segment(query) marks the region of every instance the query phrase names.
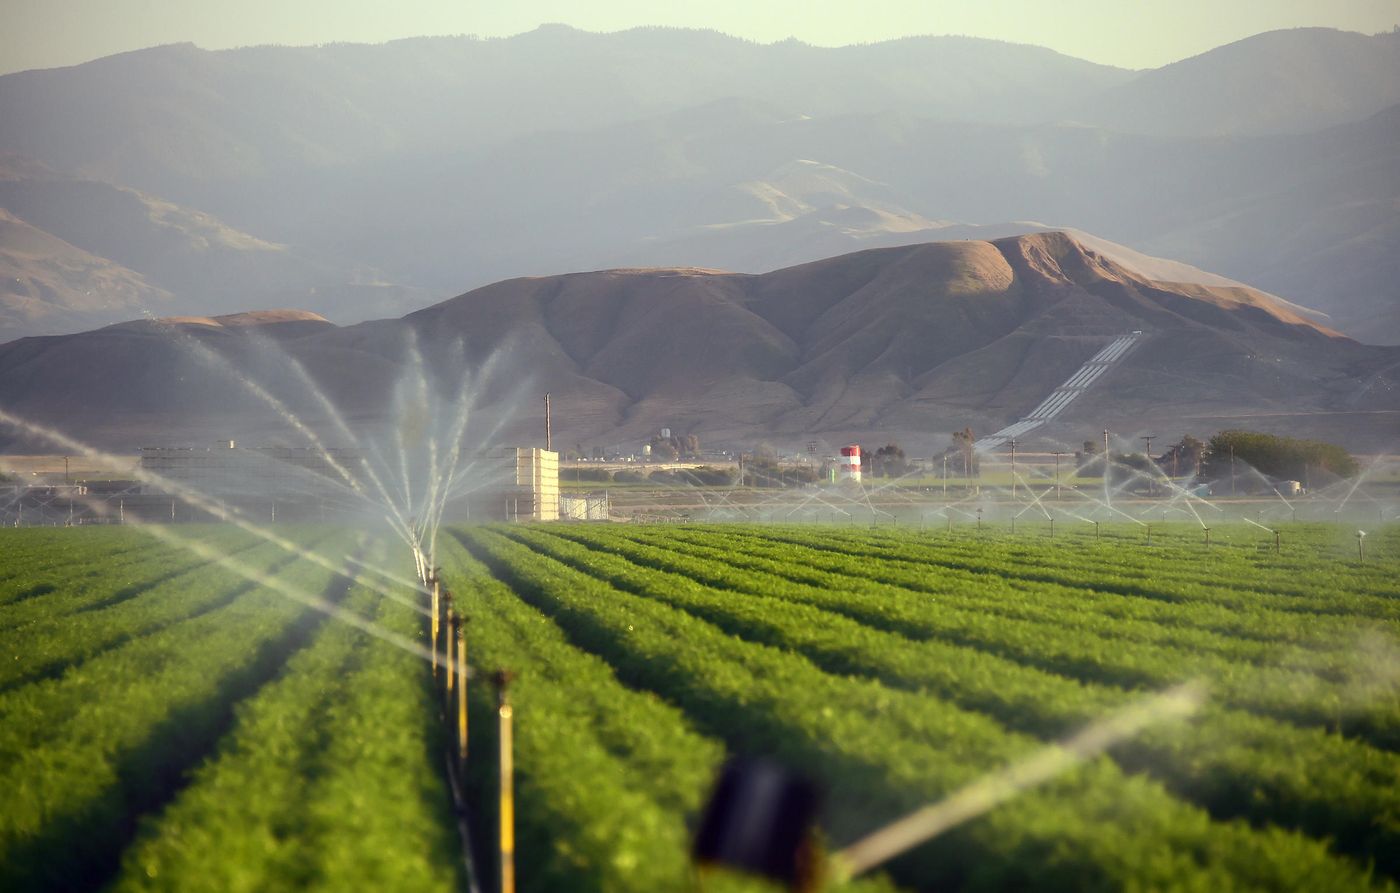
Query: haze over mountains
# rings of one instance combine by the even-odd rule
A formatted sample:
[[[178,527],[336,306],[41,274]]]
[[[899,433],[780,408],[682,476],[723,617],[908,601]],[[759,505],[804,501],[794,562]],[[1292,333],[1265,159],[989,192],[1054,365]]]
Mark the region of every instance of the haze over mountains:
[[[1329,314],[1329,326],[1374,343],[1400,343],[1400,38],[1311,29],[1263,34],[1156,70],[1133,72],[1083,62],[1040,48],[961,38],[916,38],[833,50],[791,42],[762,46],[708,32],[649,29],[601,35],[550,26],[511,39],[427,38],[375,46],[269,47],[209,52],[187,45],[153,48],[69,68],[0,76],[0,325],[0,338],[80,329],[139,315],[207,315],[278,306],[305,308],[341,323],[388,316],[507,277],[637,265],[699,266],[757,273],[861,248],[1069,227],[1119,261],[1107,243],[1199,268],[1188,282],[1227,277]]]
[[[482,398],[484,427],[506,419],[501,436],[535,440],[542,429],[537,395],[554,394],[556,443],[567,449],[638,442],[662,426],[697,434],[709,444],[750,444],[755,436],[786,442],[894,436],[913,450],[941,450],[950,431],[968,425],[987,433],[1023,415],[1111,340],[1127,332],[1143,331],[1143,344],[1040,435],[1071,446],[1106,423],[1123,432],[1150,426],[1207,433],[1246,417],[1252,428],[1340,439],[1361,448],[1384,448],[1400,417],[1400,348],[1360,345],[1252,289],[1156,281],[1133,271],[1064,233],[1041,233],[993,241],[958,241],[869,250],[755,276],[696,269],[631,269],[516,279],[493,284],[405,316],[340,328],[304,312],[133,322],[78,335],[23,339],[0,347],[0,407],[65,430],[79,424],[84,439],[127,450],[149,443],[205,444],[217,438],[300,440],[238,382],[246,375],[332,436],[325,412],[288,361],[294,359],[353,423],[368,425],[386,417],[413,342],[449,393],[463,371],[462,357],[497,364]]]

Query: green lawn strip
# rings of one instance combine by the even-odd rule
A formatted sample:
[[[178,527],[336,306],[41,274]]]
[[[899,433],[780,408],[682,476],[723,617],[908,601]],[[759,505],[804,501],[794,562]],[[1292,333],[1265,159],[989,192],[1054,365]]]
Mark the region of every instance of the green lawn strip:
[[[1162,574],[1154,579],[1113,580],[1117,573],[1111,560],[1095,579],[1099,589],[1171,601],[1203,600],[1230,606],[1264,603],[1272,608],[1306,614],[1330,614],[1367,616],[1384,620],[1400,617],[1400,608],[1395,600],[1393,579],[1381,578],[1382,592],[1375,594],[1334,593],[1335,578],[1326,586],[1309,585],[1294,591],[1275,594],[1247,585],[1243,592],[1228,588],[1228,579],[1219,575],[1213,583],[1170,585],[1170,562],[1161,562]],[[932,542],[915,547],[908,544],[885,546],[873,544],[847,530],[798,530],[778,528],[749,527],[741,532],[854,556],[893,559],[902,557],[924,563],[942,564],[957,569],[1015,577],[1036,583],[1055,583],[1074,588],[1083,584],[1084,568],[1074,566],[1044,569],[1022,558],[1008,562],[1005,556],[993,557],[1001,537],[984,537],[984,550],[961,558],[954,555],[944,556]],[[1088,557],[1100,552],[1116,561],[1122,552],[1134,552],[1119,545],[1087,542],[1077,547]],[[1213,562],[1226,560],[1220,552],[1207,553],[1203,550],[1194,560]],[[1368,578],[1379,574],[1379,568],[1363,571]]]
[[[937,568],[929,568],[923,592],[910,591],[909,586],[878,586],[882,572],[876,561],[855,561],[876,585],[863,585],[848,574],[827,579],[824,585],[812,585],[812,574],[824,560],[795,547],[787,562],[751,558],[731,549],[729,561],[745,566],[742,574],[763,573],[768,592],[819,603],[868,624],[917,638],[939,638],[986,650],[1026,664],[1092,682],[1106,682],[1126,688],[1160,687],[1196,674],[1210,680],[1223,703],[1300,725],[1333,728],[1391,751],[1400,747],[1400,704],[1386,694],[1389,681],[1373,677],[1373,649],[1359,629],[1355,647],[1334,657],[1340,682],[1285,666],[1260,666],[1188,648],[1115,640],[1113,618],[1086,619],[1075,628],[995,614],[968,599],[974,584],[943,587],[937,583]],[[702,579],[723,587],[735,574],[713,566]],[[1004,596],[1032,606],[1046,597],[1023,592]],[[1391,638],[1377,632],[1382,652]],[[996,581],[989,578],[982,585],[996,592]],[[1040,610],[1053,608],[1053,600]]]
[[[672,534],[652,532],[631,535],[632,539],[668,547],[732,554],[737,547],[743,561],[766,571],[778,567],[792,580],[828,586],[836,581],[843,588],[892,586],[936,595],[943,601],[981,611],[1074,629],[1096,627],[1115,638],[1216,653],[1227,658],[1312,671],[1333,679],[1344,678],[1354,662],[1349,654],[1362,628],[1385,629],[1385,624],[1372,621],[1321,619],[1315,624],[1302,623],[1297,616],[1263,618],[1237,610],[1223,611],[1215,607],[1158,602],[1094,591],[1095,579],[1087,573],[1082,589],[1050,584],[1026,585],[993,575],[950,571],[942,566],[896,559],[853,560],[819,549],[804,549],[794,544],[729,536],[719,531],[679,531]],[[1311,626],[1328,627],[1329,637],[1301,632]],[[1276,631],[1286,633],[1282,639],[1270,635]]]
[[[1092,612],[1125,619],[1153,621],[1167,627],[1194,628],[1264,642],[1285,642],[1307,648],[1349,647],[1354,644],[1358,623],[1380,625],[1365,617],[1316,614],[1306,617],[1268,605],[1267,599],[1256,598],[1229,606],[1197,600],[1164,600],[1096,588],[1103,574],[1113,579],[1112,569],[1101,572],[1085,563],[1077,587],[1008,577],[989,570],[973,571],[951,568],[926,555],[876,558],[875,569],[896,585],[922,586],[932,567],[938,567],[937,581],[961,581],[980,589],[992,582],[999,585],[987,606],[994,610],[1005,591],[1058,594],[1057,604],[1071,612]],[[827,549],[812,549],[792,540],[775,540],[743,528],[669,529],[634,533],[654,542],[671,538],[714,547],[719,542],[741,543],[746,555],[790,559],[797,549],[803,562],[826,571],[859,573],[872,562],[852,563],[851,558]],[[1005,553],[999,563],[1014,568],[1040,560],[1035,554]],[[1158,568],[1159,578],[1169,578],[1173,568],[1164,561]],[[1185,602],[1191,606],[1190,613],[1179,609]],[[1255,585],[1267,588],[1258,578]]]
[[[106,608],[28,623],[18,628],[0,632],[0,692],[40,677],[55,675],[121,643],[179,621],[217,608],[257,585],[216,566],[200,565]],[[276,545],[264,544],[240,555],[239,561],[254,571],[271,574],[298,559]]]
[[[1012,729],[1042,738],[1060,737],[1130,701],[1133,696],[1121,690],[1079,682],[977,651],[932,640],[917,642],[863,625],[814,605],[787,602],[765,595],[770,587],[756,577],[747,596],[730,589],[712,589],[695,582],[698,560],[601,536],[598,546],[613,554],[599,562],[598,553],[560,547],[538,531],[511,530],[511,535],[619,588],[672,604],[743,638],[798,651],[828,672],[869,676],[908,690],[927,692],[965,708],[988,714]],[[1297,828],[1317,838],[1333,838],[1338,851],[1375,861],[1388,875],[1400,873],[1400,756],[1314,729],[1304,729],[1211,704],[1197,723],[1154,730],[1114,751],[1124,768],[1150,771],[1176,793],[1204,806],[1215,816]],[[572,532],[558,527],[549,533],[557,536]]]
[[[321,615],[281,595],[258,588],[222,608],[133,641],[82,664],[61,678],[29,685],[0,697],[0,789],[7,792],[6,810],[0,811],[0,889],[88,887],[111,870],[137,816],[158,805],[180,786],[183,771],[211,747],[228,721],[229,708],[271,676]],[[279,574],[281,579],[313,595],[332,590],[334,575],[317,566],[302,561]]]
[[[185,548],[165,544],[157,540],[149,540],[149,549],[135,550],[116,561],[105,563],[80,554],[71,559],[76,567],[71,574],[46,576],[40,585],[48,588],[41,596],[15,601],[0,607],[0,630],[18,629],[37,619],[58,617],[118,602],[159,583],[204,566],[207,562]],[[253,547],[258,541],[235,531],[224,530],[196,538],[203,544],[226,554],[235,554]]]
[[[833,785],[829,820],[835,841],[843,841],[1034,749],[1034,739],[1008,732],[991,719],[925,695],[893,689],[873,681],[825,674],[800,655],[733,638],[707,622],[656,601],[627,594],[489,530],[467,531],[475,551],[521,595],[556,618],[574,642],[609,659],[624,682],[659,692],[741,752],[766,752]],[[1206,812],[1175,800],[1156,782],[1124,775],[1111,761],[1102,758],[930,844],[896,868],[896,877],[925,887],[1087,889],[1357,889],[1367,885],[1366,874],[1319,843],[1279,829],[1252,829],[1240,822],[1213,822]]]

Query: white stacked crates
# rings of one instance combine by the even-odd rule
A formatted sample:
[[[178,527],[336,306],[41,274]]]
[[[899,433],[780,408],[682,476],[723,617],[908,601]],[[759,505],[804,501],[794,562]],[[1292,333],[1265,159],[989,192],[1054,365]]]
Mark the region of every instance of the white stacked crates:
[[[502,488],[498,491],[505,518],[512,521],[558,521],[559,515],[558,452],[526,447],[508,447],[500,450],[496,472]]]

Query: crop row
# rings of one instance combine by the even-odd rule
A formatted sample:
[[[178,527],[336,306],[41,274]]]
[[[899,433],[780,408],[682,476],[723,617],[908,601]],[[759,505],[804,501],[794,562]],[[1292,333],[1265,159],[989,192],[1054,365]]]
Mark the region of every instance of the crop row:
[[[905,556],[880,559],[847,555],[837,550],[799,546],[795,543],[725,531],[679,531],[672,533],[642,532],[634,538],[651,543],[686,543],[698,548],[723,549],[746,558],[776,561],[788,566],[799,581],[805,568],[820,572],[819,585],[831,585],[834,578],[844,586],[875,584],[923,592],[1007,617],[1077,629],[1112,619],[1111,635],[1127,640],[1214,652],[1227,658],[1282,665],[1336,675],[1338,643],[1354,644],[1358,622],[1353,618],[1321,617],[1302,625],[1297,615],[1260,609],[1252,611],[1199,603],[1166,602],[1094,589],[1099,579],[1086,572],[1083,587],[1043,583],[1037,584],[986,572],[975,573]]]
[[[877,559],[907,558],[970,571],[1018,578],[1035,583],[1056,583],[1071,587],[1082,586],[1087,572],[1093,574],[1098,589],[1169,601],[1204,601],[1229,607],[1267,606],[1275,609],[1301,613],[1360,615],[1390,620],[1397,617],[1394,577],[1380,567],[1368,567],[1363,574],[1380,590],[1372,593],[1360,588],[1343,586],[1340,593],[1334,588],[1344,581],[1344,571],[1323,574],[1324,586],[1313,580],[1297,589],[1294,582],[1284,582],[1275,587],[1260,587],[1269,581],[1251,581],[1241,589],[1230,588],[1231,577],[1216,570],[1214,576],[1187,583],[1175,583],[1171,576],[1180,564],[1165,560],[1155,564],[1156,572],[1129,578],[1120,576],[1118,561],[1133,550],[1120,547],[1095,545],[1075,551],[1085,562],[1054,565],[1066,560],[1046,546],[1032,552],[1014,540],[987,539],[960,557],[941,548],[941,543],[904,536],[885,543],[857,540],[838,530],[766,530],[751,527],[751,534],[844,554]],[[1218,552],[1196,559],[1214,568]],[[1103,563],[1096,567],[1090,560],[1096,551],[1102,554]],[[1039,560],[1048,551],[1044,564]]]
[[[75,570],[74,530],[68,529],[42,528],[27,528],[5,532],[6,552],[0,566],[0,603],[5,602],[17,585],[26,583],[35,574],[66,566]],[[142,544],[131,537],[127,529],[109,527],[86,528],[79,533],[81,546],[76,551],[84,560],[109,561],[118,556],[128,556]]]
[[[0,812],[0,889],[84,888],[109,873],[130,831],[129,819],[156,806],[178,786],[183,769],[208,749],[226,725],[229,707],[268,679],[311,628],[313,619],[302,605],[259,587],[213,610],[168,625],[84,661],[57,678],[42,679],[0,695],[0,790],[6,791],[6,808]],[[283,583],[314,594],[330,591],[335,576],[315,564],[299,561],[278,572]]]
[[[120,597],[103,596],[98,605],[75,610],[67,615],[56,609],[53,616],[0,631],[0,692],[44,676],[52,676],[66,671],[97,654],[168,625],[221,607],[254,587],[253,582],[206,564],[161,572],[145,584],[128,584],[119,589]],[[239,563],[254,572],[272,574],[296,559],[277,547],[264,544],[238,556]],[[44,600],[63,601],[66,594],[46,596]]]
[[[1104,540],[1074,538],[1070,543],[1048,537],[1007,536],[1003,533],[949,536],[906,529],[881,528],[861,537],[865,546],[913,546],[936,549],[938,554],[977,564],[1015,559],[1022,570],[1067,572],[1075,580],[1087,570],[1096,575],[1103,571],[1150,586],[1164,581],[1174,585],[1204,585],[1218,593],[1238,590],[1248,597],[1264,584],[1268,591],[1279,595],[1316,596],[1318,582],[1329,582],[1349,593],[1381,596],[1394,591],[1388,575],[1373,564],[1357,564],[1354,537],[1348,537],[1350,549],[1344,554],[1335,553],[1328,544],[1338,536],[1337,525],[1295,526],[1280,532],[1287,546],[1275,555],[1273,537],[1260,530],[1235,525],[1212,530],[1212,542],[1219,543],[1233,531],[1268,537],[1267,547],[1255,550],[1220,547],[1204,550],[1201,529],[1192,529],[1190,547],[1179,543],[1181,533],[1168,533],[1159,526],[1152,531],[1152,548],[1141,528],[1109,528],[1115,532],[1127,529],[1131,536],[1105,536]]]
[[[733,637],[711,623],[659,601],[627,593],[489,530],[466,531],[472,549],[522,596],[556,619],[574,642],[606,658],[624,682],[661,693],[735,750],[771,753],[800,770],[831,781],[834,811],[829,817],[833,839],[842,840],[938,796],[1033,749],[1035,739],[1009,731],[991,718],[932,696],[824,671],[797,653]],[[901,868],[918,876],[920,886],[1006,889],[1031,883],[1084,889],[1189,887],[1220,890],[1259,886],[1281,889],[1356,889],[1366,885],[1366,874],[1313,840],[1277,829],[1253,829],[1241,822],[1213,822],[1206,812],[1178,801],[1156,783],[1139,776],[1127,776],[1109,760],[1097,760],[921,849]]]
[[[915,641],[860,624],[811,602],[786,602],[775,596],[775,583],[761,576],[730,572],[729,586],[716,590],[695,581],[725,575],[722,557],[696,557],[630,542],[616,534],[560,529],[557,533],[627,559],[630,564],[558,543],[556,536],[515,530],[511,535],[562,561],[588,571],[627,591],[673,604],[745,639],[797,650],[829,672],[858,674],[909,690],[926,692],[970,710],[986,713],[1012,729],[1045,738],[1060,736],[1127,702],[1131,695],[1118,689],[1065,678],[977,650],[933,640]],[[1116,751],[1125,768],[1145,768],[1176,792],[1200,803],[1216,815],[1298,828],[1316,836],[1335,838],[1339,850],[1381,862],[1388,871],[1399,869],[1400,832],[1376,825],[1375,816],[1400,813],[1400,792],[1392,782],[1400,773],[1400,757],[1312,729],[1303,729],[1215,705],[1191,726],[1156,730]]]
[[[1363,686],[1373,668],[1365,653],[1343,653],[1335,660],[1358,684],[1339,683],[1286,667],[1260,666],[1186,648],[1117,640],[1113,634],[1120,621],[1107,617],[1087,617],[1074,629],[990,612],[985,603],[990,598],[1032,606],[1044,600],[1032,592],[1006,592],[993,577],[954,586],[939,586],[936,566],[917,572],[901,586],[879,586],[884,566],[867,560],[863,565],[875,582],[864,585],[848,574],[824,585],[812,576],[825,561],[852,562],[856,559],[827,558],[794,545],[785,549],[785,559],[755,558],[731,548],[727,560],[744,568],[735,585],[742,590],[749,575],[758,574],[766,592],[818,603],[862,622],[916,638],[937,638],[989,651],[1027,665],[1092,682],[1105,682],[1125,688],[1162,687],[1196,675],[1210,680],[1221,702],[1300,725],[1335,728],[1393,750],[1400,745],[1400,704]],[[702,562],[696,565],[697,578],[723,587],[735,574]]]
[[[510,695],[516,719],[516,827],[520,890],[596,889],[622,892],[685,889],[689,878],[687,821],[694,817],[724,750],[718,743],[697,733],[675,707],[621,685],[605,662],[570,645],[550,619],[519,599],[454,540],[440,544],[444,573],[468,622],[468,659],[473,670],[469,775],[476,830],[489,841],[496,829],[494,691],[486,679],[497,668],[509,668],[516,676]]]
[[[164,890],[377,889],[450,890],[461,886],[459,849],[441,776],[438,727],[420,659],[350,626],[326,620],[306,647],[293,654],[278,678],[238,705],[235,722],[213,756],[163,812],[144,821],[134,844],[125,853],[113,890]],[[342,607],[385,630],[411,638],[421,633],[418,615],[361,583],[350,588]]]
[[[1283,554],[1273,554],[1271,537],[1268,549],[1204,548],[1198,528],[1192,545],[1181,545],[1180,535],[1155,526],[1149,548],[1143,528],[1121,524],[1106,525],[1101,539],[1093,534],[1051,537],[1029,533],[1012,535],[1003,529],[920,530],[908,527],[863,528],[858,542],[852,539],[849,528],[788,526],[740,527],[749,535],[791,538],[813,545],[828,543],[870,551],[902,547],[919,548],[974,571],[1009,564],[1012,575],[1024,573],[1029,581],[1077,583],[1085,571],[1131,580],[1169,600],[1203,596],[1227,600],[1236,593],[1251,599],[1258,595],[1256,584],[1267,581],[1271,593],[1308,597],[1319,594],[1315,584],[1322,579],[1341,583],[1349,594],[1384,595],[1392,591],[1386,574],[1375,564],[1357,564],[1354,541],[1347,556],[1332,556],[1316,539],[1324,534],[1307,527],[1289,531]],[[1231,528],[1213,530],[1213,542],[1219,545]],[[1335,536],[1336,527],[1330,525],[1326,536]],[[1320,610],[1336,610],[1324,604]]]
[[[41,598],[55,594],[67,595],[79,607],[90,593],[94,598],[119,591],[123,586],[140,584],[175,570],[191,567],[201,562],[184,549],[174,545],[151,541],[147,535],[132,528],[124,528],[112,533],[105,544],[122,547],[111,551],[98,542],[96,555],[87,551],[88,543],[82,540],[59,545],[61,558],[51,557],[47,563],[16,560],[7,552],[0,566],[17,570],[16,576],[0,584],[0,627],[13,626],[35,616],[48,616],[57,603],[36,604]],[[199,538],[213,547],[223,550],[251,545],[252,539],[240,533],[221,530]]]

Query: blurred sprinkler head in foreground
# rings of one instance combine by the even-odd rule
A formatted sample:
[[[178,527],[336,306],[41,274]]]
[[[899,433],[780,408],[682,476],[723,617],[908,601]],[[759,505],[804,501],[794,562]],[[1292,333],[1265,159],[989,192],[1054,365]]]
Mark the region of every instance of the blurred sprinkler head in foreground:
[[[698,827],[693,846],[693,858],[701,870],[721,866],[755,874],[777,882],[794,891],[815,891],[820,883],[821,859],[815,838],[816,821],[822,800],[817,785],[770,760],[740,758],[729,761],[722,769]]]

